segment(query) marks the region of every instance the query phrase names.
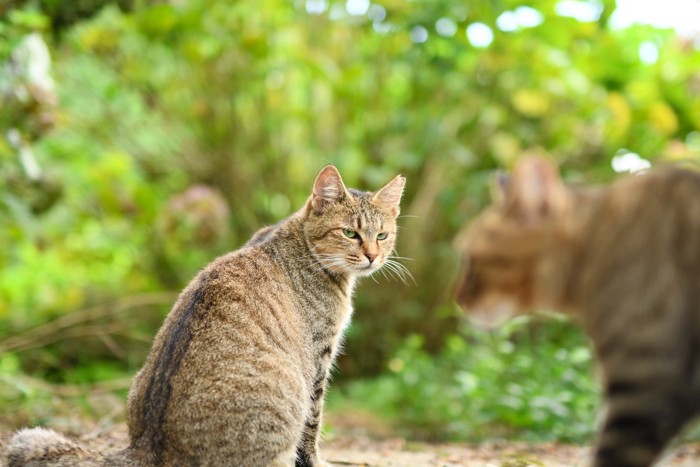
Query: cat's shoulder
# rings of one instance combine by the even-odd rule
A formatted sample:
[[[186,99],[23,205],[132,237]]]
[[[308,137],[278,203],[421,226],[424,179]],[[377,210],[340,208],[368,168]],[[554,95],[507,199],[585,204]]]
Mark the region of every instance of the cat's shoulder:
[[[239,249],[229,252],[214,259],[201,271],[200,275],[211,280],[219,280],[242,275],[248,273],[252,270],[269,267],[269,258],[265,251],[262,244],[256,244],[252,245],[246,244]]]
[[[700,169],[686,164],[665,163],[638,174],[632,174],[622,178],[619,180],[636,180],[645,181],[648,183],[673,183],[674,181],[689,180],[700,181]]]
[[[690,191],[700,193],[700,171],[693,168],[672,164],[667,164],[652,169],[640,174],[634,174],[623,177],[617,180],[614,184],[619,190],[634,189],[641,191],[640,197],[644,197],[646,192],[649,196],[657,196],[659,191],[670,194],[677,190],[686,191]]]
[[[270,240],[273,234],[279,225],[279,223],[273,225],[267,226],[260,229],[256,232],[253,235],[243,247],[252,247],[260,245]]]

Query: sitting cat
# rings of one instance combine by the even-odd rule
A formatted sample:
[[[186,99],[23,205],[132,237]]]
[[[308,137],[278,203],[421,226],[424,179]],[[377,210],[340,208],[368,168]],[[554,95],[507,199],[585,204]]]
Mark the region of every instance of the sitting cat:
[[[494,204],[475,219],[459,242],[463,248],[465,268],[457,284],[456,301],[479,320],[495,321],[536,308],[564,311],[578,321],[591,338],[602,372],[606,410],[595,450],[593,465],[597,467],[639,467],[652,465],[671,438],[700,410],[700,173],[676,168],[655,169],[641,175],[624,177],[609,186],[576,188],[563,184],[551,163],[539,158],[524,158],[517,166],[511,179],[501,179]]]
[[[352,312],[351,298],[356,277],[370,275],[391,259],[396,237],[396,222],[405,179],[399,175],[376,193],[346,189],[335,167],[329,165],[318,174],[311,196],[301,210],[274,226],[262,229],[241,249],[214,260],[198,274],[180,295],[157,335],[145,365],[135,377],[128,397],[129,448],[109,456],[84,448],[53,431],[40,428],[20,430],[9,443],[9,467],[44,465],[59,466],[157,466],[161,465],[212,466],[326,466],[319,456],[318,443],[324,398],[329,371]]]

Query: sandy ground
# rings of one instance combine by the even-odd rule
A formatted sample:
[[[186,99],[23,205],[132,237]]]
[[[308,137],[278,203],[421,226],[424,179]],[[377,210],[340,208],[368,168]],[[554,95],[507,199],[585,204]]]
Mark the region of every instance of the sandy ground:
[[[413,442],[398,438],[378,440],[363,436],[333,435],[322,444],[323,456],[334,466],[365,466],[369,467],[400,466],[411,467],[434,466],[450,467],[456,466],[493,467],[572,467],[588,465],[590,449],[586,447],[552,443],[534,444],[518,442],[494,442],[472,445],[452,443],[448,444],[432,444]],[[92,447],[100,446],[104,449],[117,449],[127,445],[127,434],[125,424],[119,423],[114,425],[92,430],[88,433],[77,437],[74,432],[69,435]],[[688,467],[700,465],[700,446],[694,443],[675,447],[664,458],[658,466],[673,466]],[[5,456],[5,447],[11,435],[10,431],[3,429],[0,433],[0,465],[6,465]]]
[[[365,444],[357,440],[353,440],[344,445],[345,441],[333,441],[324,446],[324,457],[334,465],[367,466],[404,466],[408,467],[431,466],[514,467],[542,466],[551,467],[572,467],[589,465],[590,448],[585,447],[549,443],[543,444],[509,443],[487,443],[476,446],[471,446],[456,444],[442,444],[436,445],[409,443],[403,440],[396,440],[389,442],[369,442]],[[658,466],[677,466],[688,467],[700,465],[700,448],[696,445],[684,445],[673,450],[660,462]]]

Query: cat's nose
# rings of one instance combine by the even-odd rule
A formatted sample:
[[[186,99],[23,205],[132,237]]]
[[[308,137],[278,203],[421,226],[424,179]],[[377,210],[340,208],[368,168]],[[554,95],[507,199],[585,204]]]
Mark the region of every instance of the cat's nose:
[[[375,260],[378,255],[376,254],[368,253],[363,254],[366,256],[369,261],[370,264],[372,264],[374,260]]]

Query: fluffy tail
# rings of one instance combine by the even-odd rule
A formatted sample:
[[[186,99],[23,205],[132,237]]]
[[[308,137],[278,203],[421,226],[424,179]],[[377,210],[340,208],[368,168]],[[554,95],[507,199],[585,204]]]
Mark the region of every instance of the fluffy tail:
[[[132,459],[128,452],[124,451],[110,455],[106,455],[101,453],[81,446],[64,436],[52,430],[43,428],[21,429],[11,439],[8,448],[8,467],[37,467],[41,466],[62,467],[99,467],[107,465],[118,467],[136,466],[140,464],[136,459]]]

